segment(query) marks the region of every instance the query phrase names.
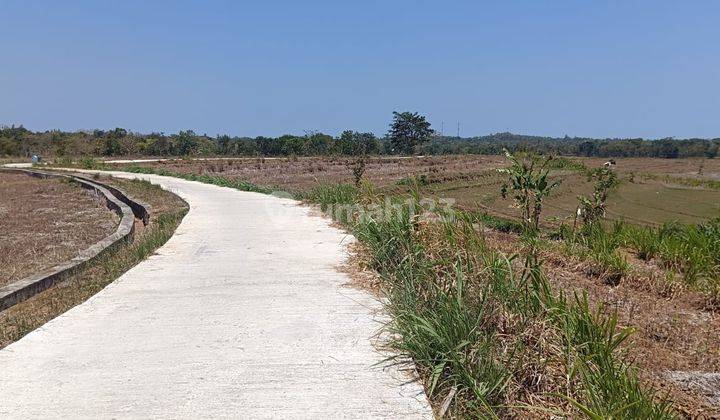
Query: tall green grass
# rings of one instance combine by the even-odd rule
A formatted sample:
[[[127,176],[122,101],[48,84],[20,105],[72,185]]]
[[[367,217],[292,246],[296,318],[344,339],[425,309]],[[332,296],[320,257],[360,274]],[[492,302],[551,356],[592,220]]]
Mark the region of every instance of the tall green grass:
[[[570,299],[553,291],[539,265],[522,265],[516,256],[507,256],[487,247],[477,225],[483,221],[476,215],[460,213],[434,221],[423,220],[418,204],[412,201],[390,202],[384,201],[376,205],[393,207],[394,217],[365,217],[346,220],[347,225],[368,250],[372,267],[380,273],[391,319],[387,327],[392,338],[390,345],[397,353],[396,362],[412,361],[424,379],[428,395],[435,402],[449,401],[449,415],[463,417],[505,417],[539,413],[596,418],[673,418],[673,412],[666,402],[658,401],[654,393],[640,385],[635,372],[625,358],[622,348],[631,331],[619,329],[614,315],[606,315],[602,307],[592,311],[586,297],[580,296]],[[356,190],[351,195],[347,186],[323,185],[307,196],[327,208],[352,200],[365,201]]]
[[[621,252],[623,248],[633,251],[642,260],[648,261],[656,260],[660,266],[666,269],[672,278],[677,272],[686,285],[700,291],[706,295],[711,306],[720,306],[720,217],[701,224],[685,225],[674,222],[668,222],[658,228],[615,222],[610,229],[599,224],[581,228],[575,231],[566,226],[561,227],[559,231],[554,233],[553,237],[564,240],[566,253],[594,262],[600,269],[600,273],[611,283],[616,283],[630,271],[630,265]]]
[[[619,234],[622,224],[615,224],[612,230],[608,230],[599,223],[589,224],[577,230],[573,230],[566,226],[562,226],[555,236],[565,241],[565,252],[591,264],[591,271],[596,275],[609,284],[616,285],[630,272],[630,266],[626,258],[619,249],[622,244],[622,240]]]
[[[716,306],[720,304],[720,217],[706,223],[691,225],[684,225],[677,223],[667,223],[659,228],[643,227],[625,225],[619,235],[625,246],[635,251],[640,258],[647,260],[655,258],[667,269],[681,274],[684,281],[688,286],[694,287],[708,295],[711,304]]]

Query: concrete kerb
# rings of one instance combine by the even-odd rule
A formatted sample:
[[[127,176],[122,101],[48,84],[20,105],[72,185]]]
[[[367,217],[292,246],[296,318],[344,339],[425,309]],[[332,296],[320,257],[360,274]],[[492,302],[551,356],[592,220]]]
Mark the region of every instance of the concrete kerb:
[[[147,225],[149,222],[151,207],[148,203],[135,199],[131,199],[121,190],[115,187],[108,185],[97,180],[96,179],[76,174],[72,174],[73,177],[85,180],[91,183],[94,183],[100,185],[106,189],[119,200],[129,206],[137,219],[142,220],[143,224]]]
[[[104,197],[107,207],[115,212],[121,219],[115,232],[93,245],[82,251],[75,257],[51,268],[24,278],[0,288],[0,311],[4,310],[37,294],[84,268],[95,259],[125,242],[132,240],[134,232],[135,213],[133,208],[137,208],[138,216],[145,224],[149,217],[149,210],[140,203],[135,203],[132,207],[125,202],[134,202],[119,190],[86,178],[77,176],[25,169],[13,168],[0,168],[1,171],[20,173],[41,178],[61,178],[72,179],[79,183],[82,187],[93,190]],[[116,194],[121,195],[123,199],[117,198]]]

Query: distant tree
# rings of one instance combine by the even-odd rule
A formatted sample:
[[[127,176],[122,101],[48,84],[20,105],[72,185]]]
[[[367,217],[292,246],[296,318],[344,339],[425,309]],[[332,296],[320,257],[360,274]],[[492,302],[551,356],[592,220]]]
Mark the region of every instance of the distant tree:
[[[279,154],[287,156],[302,156],[307,154],[307,138],[287,134],[289,135],[283,135],[274,141],[279,142],[280,146],[280,152]]]
[[[660,141],[659,142],[659,157],[671,159],[678,158],[679,156],[679,149],[676,142],[670,139],[665,139]]]
[[[717,157],[720,144],[720,141],[716,140],[714,142],[709,145],[707,150],[705,154],[706,157],[710,159]]]
[[[217,152],[222,155],[227,155],[231,153],[232,142],[230,136],[226,135],[221,135],[223,136],[218,136],[216,141],[217,143]]]
[[[314,156],[323,155],[329,154],[334,142],[334,140],[332,136],[318,132],[312,132],[306,134],[307,139],[306,154]]]
[[[281,154],[281,144],[279,139],[275,139],[273,138],[260,136],[255,139],[256,146],[261,155],[266,156],[277,156]]]
[[[17,154],[17,145],[12,139],[8,138],[0,137],[0,156],[7,155],[13,155]]]
[[[413,154],[418,146],[429,141],[433,133],[430,123],[426,121],[426,118],[416,112],[404,112],[400,113],[393,111],[393,121],[387,136],[389,138],[393,152],[404,154]]]
[[[119,138],[113,136],[109,136],[104,139],[103,144],[104,142],[103,150],[100,152],[104,155],[107,156],[119,155],[121,148]]]
[[[347,130],[342,132],[337,141],[337,152],[342,155],[353,156],[358,156],[368,154],[378,154],[381,149],[380,143],[373,133],[363,133]]]
[[[107,136],[110,138],[118,139],[126,137],[128,133],[127,130],[118,127],[111,131],[107,132]]]
[[[198,151],[199,147],[199,142],[196,134],[191,129],[186,131],[181,131],[174,136],[175,147],[178,154],[183,156],[188,155],[194,154]]]
[[[581,143],[578,145],[578,154],[582,156],[588,156],[586,157],[594,156],[597,152],[597,147],[596,143],[590,141],[586,141]]]
[[[173,146],[171,142],[168,137],[163,135],[155,134],[157,136],[156,138],[150,137],[147,142],[146,152],[150,155],[159,156],[167,156],[173,154]]]

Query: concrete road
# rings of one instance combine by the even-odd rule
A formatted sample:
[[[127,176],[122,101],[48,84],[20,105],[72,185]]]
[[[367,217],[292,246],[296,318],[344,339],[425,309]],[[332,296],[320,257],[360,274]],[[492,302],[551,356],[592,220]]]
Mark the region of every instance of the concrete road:
[[[191,208],[175,234],[156,254],[132,269],[95,296],[0,351],[0,418],[323,418],[429,418],[432,414],[421,386],[397,369],[374,365],[384,358],[372,345],[381,322],[380,304],[367,293],[346,286],[350,279],[335,269],[346,257],[344,246],[353,239],[291,200],[154,175],[112,173],[119,177],[147,179],[183,197]]]

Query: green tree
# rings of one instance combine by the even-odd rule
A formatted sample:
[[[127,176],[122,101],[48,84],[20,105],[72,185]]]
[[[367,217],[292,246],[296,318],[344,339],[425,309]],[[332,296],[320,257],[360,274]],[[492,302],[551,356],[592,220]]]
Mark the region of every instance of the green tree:
[[[217,152],[222,155],[226,155],[231,154],[232,142],[230,136],[226,135],[221,135],[223,136],[218,136],[216,141],[217,143]]]
[[[318,132],[314,132],[306,134],[307,140],[306,152],[308,155],[315,156],[325,155],[329,154],[334,142],[334,140],[332,136]]]
[[[173,136],[176,150],[178,154],[184,156],[194,154],[196,154],[199,148],[199,142],[196,134],[191,129],[186,131],[181,131],[177,134]]]
[[[380,151],[380,144],[374,134],[370,133],[363,133],[347,130],[342,132],[337,141],[337,152],[342,155],[353,156],[357,156],[369,154],[378,154]]]
[[[430,123],[426,121],[426,118],[416,112],[404,112],[400,113],[393,111],[393,121],[387,136],[389,138],[393,152],[403,154],[413,154],[418,146],[429,141],[433,132]]]

